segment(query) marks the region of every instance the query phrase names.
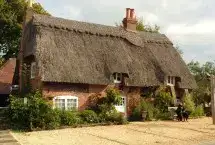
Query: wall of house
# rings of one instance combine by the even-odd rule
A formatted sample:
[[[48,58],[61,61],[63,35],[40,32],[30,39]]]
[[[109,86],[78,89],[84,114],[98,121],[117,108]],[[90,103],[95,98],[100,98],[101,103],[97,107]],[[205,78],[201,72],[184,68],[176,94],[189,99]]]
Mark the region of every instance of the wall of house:
[[[58,96],[62,96],[67,95],[74,96],[78,97],[78,110],[82,111],[94,103],[93,101],[95,98],[93,97],[104,97],[105,95],[105,90],[111,86],[105,85],[97,85],[77,84],[66,84],[60,83],[62,84],[56,83],[44,83],[43,86],[43,95],[51,100],[55,97]],[[127,105],[126,109],[127,111],[127,115],[130,116],[133,109],[134,108],[140,103],[140,97],[139,92],[140,94],[140,89],[135,87],[128,87],[123,90],[122,95],[126,96],[126,101]]]
[[[86,109],[89,105],[91,95],[92,96],[99,93],[99,96],[104,96],[105,94],[105,89],[107,86],[100,85],[96,85],[78,84],[66,84],[60,83],[62,84],[56,83],[44,83],[43,86],[43,95],[51,100],[55,97],[58,96],[62,96],[67,95],[74,96],[78,97],[78,108],[80,111]]]
[[[127,99],[126,97],[127,105],[127,109],[126,107],[127,111],[127,116],[130,116],[131,115],[134,108],[140,104],[141,98],[140,94],[141,90],[141,88],[139,87],[129,87],[128,89],[128,93],[127,91],[126,94]]]

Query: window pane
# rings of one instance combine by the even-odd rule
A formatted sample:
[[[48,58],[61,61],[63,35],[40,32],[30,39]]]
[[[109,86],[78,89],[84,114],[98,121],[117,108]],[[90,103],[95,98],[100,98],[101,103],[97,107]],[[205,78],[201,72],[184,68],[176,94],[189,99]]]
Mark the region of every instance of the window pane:
[[[117,73],[114,73],[113,75],[114,79],[115,81],[117,77]]]
[[[172,77],[168,76],[168,83],[171,83],[171,78]]]
[[[68,109],[77,108],[77,99],[67,99],[67,107]]]
[[[171,84],[175,83],[174,82],[174,77],[171,77]]]
[[[54,101],[55,105],[55,107],[59,109],[63,109],[64,111],[65,107],[65,99],[55,99],[55,103]]]
[[[34,78],[36,75],[36,64],[37,63],[33,62],[31,64],[31,78]]]

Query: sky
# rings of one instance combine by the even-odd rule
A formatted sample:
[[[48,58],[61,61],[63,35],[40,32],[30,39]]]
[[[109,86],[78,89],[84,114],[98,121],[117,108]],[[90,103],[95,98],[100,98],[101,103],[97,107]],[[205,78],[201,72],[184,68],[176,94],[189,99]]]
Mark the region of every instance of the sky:
[[[137,17],[143,18],[146,24],[154,25],[155,23],[161,27],[161,33],[165,34],[171,41],[183,51],[183,58],[187,63],[193,60],[203,63],[207,61],[214,61],[215,59],[215,0],[34,0],[37,2],[41,3],[44,8],[52,15],[58,17],[75,20],[108,25],[112,25],[114,26],[116,22],[120,23],[125,16],[125,8],[134,8],[136,13]]]

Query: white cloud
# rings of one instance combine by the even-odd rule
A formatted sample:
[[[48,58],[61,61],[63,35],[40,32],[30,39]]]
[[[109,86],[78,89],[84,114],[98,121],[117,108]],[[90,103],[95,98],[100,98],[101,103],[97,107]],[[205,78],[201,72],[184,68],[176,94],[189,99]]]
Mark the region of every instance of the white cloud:
[[[190,34],[215,34],[215,19],[213,20],[202,20],[198,23],[197,24],[189,25],[185,23],[181,24],[174,24],[169,26],[166,32],[166,33],[177,34],[189,35]]]
[[[70,18],[74,19],[77,19],[81,17],[81,9],[80,9],[76,7],[68,6],[64,6],[64,13],[62,13],[62,17],[72,19]]]
[[[167,4],[168,6],[167,1],[168,0],[162,0],[162,4],[161,4],[163,8],[167,8]]]
[[[156,14],[148,12],[141,12],[136,14],[138,15],[136,16],[143,18],[144,21],[150,24],[157,24],[159,20],[158,16]]]

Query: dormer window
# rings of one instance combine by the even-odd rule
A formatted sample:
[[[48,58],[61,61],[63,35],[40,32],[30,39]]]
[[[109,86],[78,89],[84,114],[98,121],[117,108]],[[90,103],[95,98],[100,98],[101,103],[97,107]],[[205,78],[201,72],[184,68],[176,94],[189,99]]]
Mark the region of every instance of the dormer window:
[[[122,81],[122,73],[114,73],[113,75],[114,79],[114,83],[121,83]]]
[[[167,85],[172,86],[176,85],[175,84],[175,77],[171,76],[168,76],[167,81]]]

